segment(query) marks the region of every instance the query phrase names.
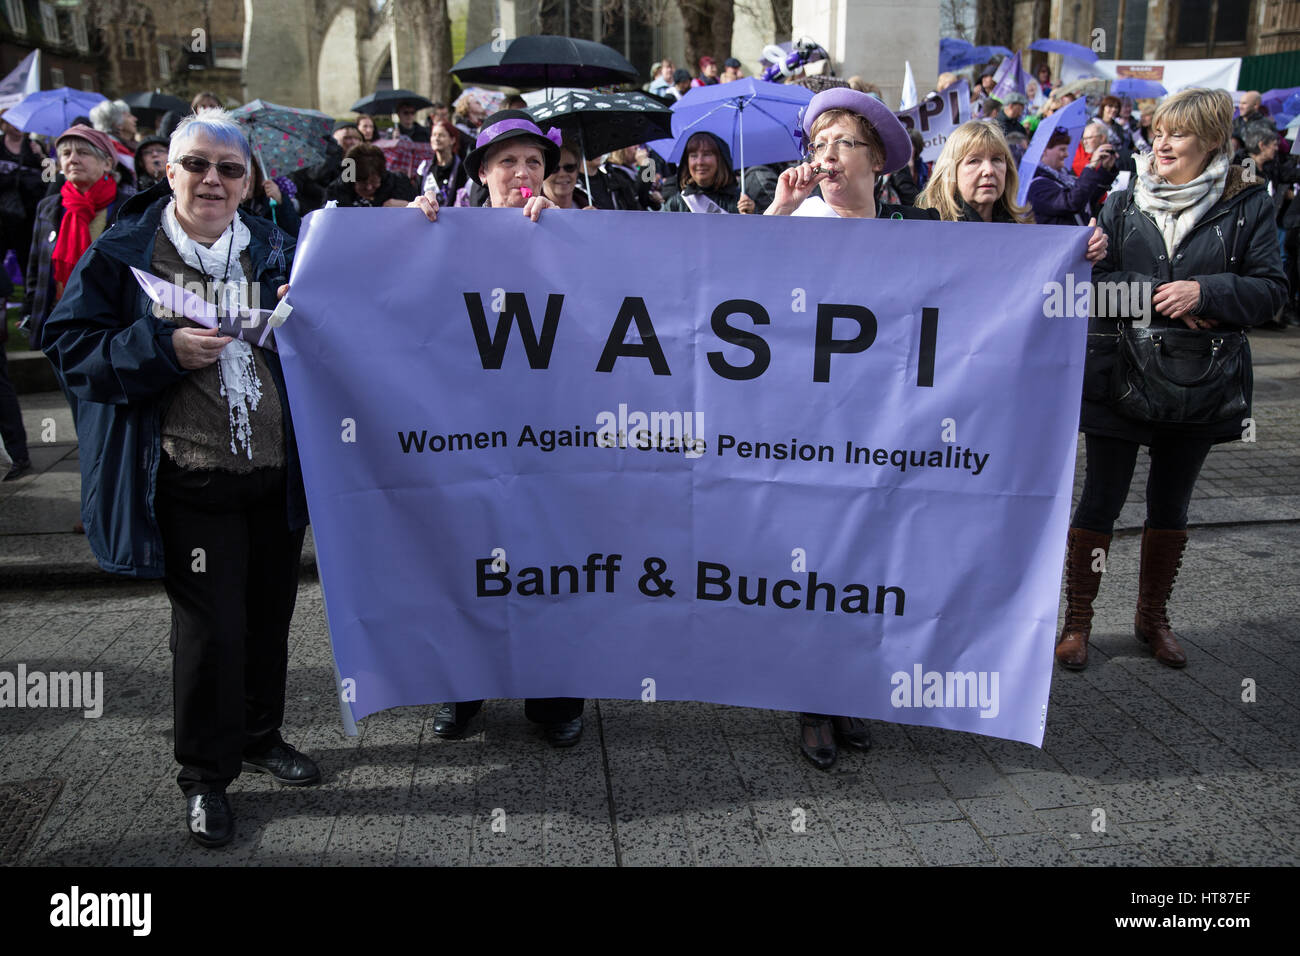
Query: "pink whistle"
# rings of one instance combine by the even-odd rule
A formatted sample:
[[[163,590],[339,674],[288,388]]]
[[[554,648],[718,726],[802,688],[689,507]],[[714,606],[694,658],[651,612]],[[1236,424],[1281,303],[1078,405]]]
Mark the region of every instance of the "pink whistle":
[[[520,191],[522,195],[525,200],[530,199],[533,195],[533,191],[528,187],[521,187]]]

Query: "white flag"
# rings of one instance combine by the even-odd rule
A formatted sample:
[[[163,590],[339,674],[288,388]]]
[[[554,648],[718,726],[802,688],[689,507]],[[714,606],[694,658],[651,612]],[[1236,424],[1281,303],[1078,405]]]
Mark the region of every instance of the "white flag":
[[[900,111],[910,109],[918,104],[918,95],[910,61],[905,61],[905,73],[903,82],[900,106]]]
[[[0,108],[8,108],[22,101],[27,95],[40,89],[40,49],[31,52],[5,77],[0,82]]]

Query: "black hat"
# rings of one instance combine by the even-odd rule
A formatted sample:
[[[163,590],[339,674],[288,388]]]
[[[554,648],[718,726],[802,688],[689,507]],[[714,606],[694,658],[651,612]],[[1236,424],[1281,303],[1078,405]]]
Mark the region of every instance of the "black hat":
[[[139,158],[146,147],[153,145],[160,145],[165,148],[169,147],[169,137],[154,134],[146,137],[140,141],[134,151],[135,156]]]
[[[674,84],[685,82],[692,80],[692,76],[690,72],[683,68],[677,68],[674,73]]]
[[[336,132],[343,129],[351,128],[359,130],[357,123],[359,121],[352,119],[340,119],[333,124],[332,132]]]
[[[466,171],[475,182],[483,185],[479,175],[480,165],[491,147],[508,139],[526,137],[531,145],[537,145],[543,152],[545,168],[544,177],[552,176],[558,166],[560,154],[560,132],[555,129],[543,132],[527,111],[510,109],[498,111],[484,121],[477,136],[474,149],[469,152],[464,161]]]
[[[733,57],[728,57],[724,62],[724,67],[731,68],[740,68],[742,65],[738,59]]]

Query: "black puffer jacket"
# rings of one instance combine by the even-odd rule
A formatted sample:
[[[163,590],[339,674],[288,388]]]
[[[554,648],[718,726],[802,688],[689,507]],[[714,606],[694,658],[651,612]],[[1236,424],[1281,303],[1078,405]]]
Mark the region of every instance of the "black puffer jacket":
[[[1193,314],[1220,322],[1218,330],[1235,331],[1269,322],[1282,306],[1288,288],[1282,268],[1272,201],[1260,182],[1246,183],[1241,167],[1230,166],[1222,197],[1195,225],[1170,258],[1157,223],[1133,202],[1132,188],[1109,196],[1098,221],[1109,241],[1107,257],[1093,267],[1093,282],[1152,283],[1152,297],[1161,284],[1179,280],[1196,280],[1201,286],[1201,300]],[[1114,344],[1117,318],[1093,315],[1089,325],[1089,348],[1085,367],[1081,430],[1086,433],[1120,438],[1149,445],[1157,432],[1156,427],[1121,416],[1106,401],[1115,358]],[[1240,438],[1244,427],[1236,418],[1222,423],[1160,426],[1159,434],[1226,442]],[[1171,320],[1151,309],[1151,328],[1187,328],[1181,319]],[[1094,314],[1102,296],[1094,293]]]

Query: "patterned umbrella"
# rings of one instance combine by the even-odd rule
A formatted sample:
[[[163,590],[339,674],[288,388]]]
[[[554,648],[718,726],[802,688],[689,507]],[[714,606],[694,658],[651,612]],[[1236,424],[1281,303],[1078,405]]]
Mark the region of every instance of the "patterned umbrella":
[[[320,162],[326,155],[326,145],[331,136],[334,122],[332,117],[319,111],[287,107],[256,99],[231,112],[231,116],[244,127],[250,143],[263,168],[264,178],[285,175]]]
[[[593,158],[618,149],[671,135],[672,111],[658,100],[640,92],[605,94],[570,89],[553,99],[531,107],[527,110],[543,129],[554,127],[577,135],[587,158]]]

